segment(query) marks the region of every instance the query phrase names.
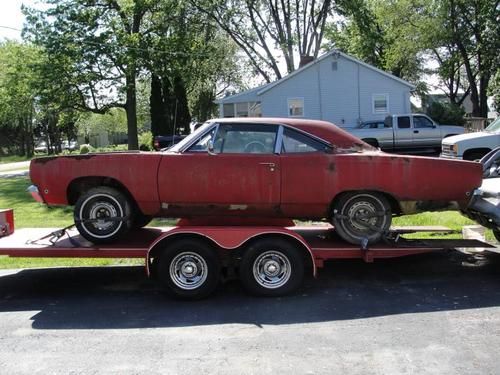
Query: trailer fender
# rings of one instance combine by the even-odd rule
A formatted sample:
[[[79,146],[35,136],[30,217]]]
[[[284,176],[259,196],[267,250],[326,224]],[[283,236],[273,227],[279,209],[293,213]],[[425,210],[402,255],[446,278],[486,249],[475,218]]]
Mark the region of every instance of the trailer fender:
[[[151,259],[168,243],[180,237],[191,236],[205,239],[221,249],[230,251],[239,248],[249,241],[264,236],[277,236],[286,237],[295,241],[310,258],[314,277],[317,275],[317,268],[312,250],[303,237],[296,233],[285,228],[260,228],[238,227],[194,227],[190,228],[182,227],[177,227],[164,234],[154,241],[147,252],[146,261],[146,267],[147,275],[151,276]]]

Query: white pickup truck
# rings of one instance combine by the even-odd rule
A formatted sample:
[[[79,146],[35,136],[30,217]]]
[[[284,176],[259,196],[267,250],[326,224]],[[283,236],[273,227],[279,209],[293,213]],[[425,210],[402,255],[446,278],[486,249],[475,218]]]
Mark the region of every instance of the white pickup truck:
[[[483,131],[464,134],[447,138],[442,141],[442,150],[441,157],[454,159],[475,160],[481,159],[485,155],[492,150],[500,146],[500,117],[493,122]]]
[[[378,147],[385,151],[395,151],[418,152],[426,150],[441,150],[441,143],[443,138],[464,133],[464,128],[460,126],[440,125],[424,114],[400,114],[396,115],[387,116],[384,121],[369,121],[362,123],[359,127],[352,129],[346,129],[352,134],[373,146]]]

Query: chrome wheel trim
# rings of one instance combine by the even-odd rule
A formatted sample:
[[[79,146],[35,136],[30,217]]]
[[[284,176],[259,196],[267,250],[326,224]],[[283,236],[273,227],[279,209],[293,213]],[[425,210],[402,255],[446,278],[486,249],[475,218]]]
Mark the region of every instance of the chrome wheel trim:
[[[376,234],[372,227],[374,226],[381,229],[385,227],[387,220],[387,216],[375,216],[367,219],[365,218],[360,218],[360,216],[373,214],[377,213],[377,205],[380,211],[384,211],[386,206],[376,197],[372,195],[363,194],[361,195],[356,195],[350,198],[344,205],[344,207],[348,206],[352,200],[361,198],[365,199],[358,202],[355,202],[348,210],[345,214],[349,219],[342,220],[341,224],[347,232],[351,233],[352,236],[361,237],[365,235],[371,235]]]
[[[124,217],[123,209],[117,200],[113,196],[106,194],[97,194],[89,197],[82,203],[79,213],[80,220],[98,219],[97,214],[103,214],[106,210],[110,215],[106,217]],[[83,229],[90,235],[96,238],[107,238],[116,234],[121,228],[123,224],[123,221],[113,222],[107,222],[104,220],[89,224],[96,230],[106,230],[116,223],[118,223],[114,231],[104,235],[100,235],[87,227],[87,224],[83,222],[81,224]],[[105,198],[115,203],[114,205],[108,201],[98,201],[90,208],[89,217],[84,219],[83,214],[88,202],[100,197]],[[98,227],[100,223],[102,227]],[[115,209],[118,208],[119,212]]]
[[[208,267],[205,259],[195,252],[186,251],[179,254],[173,258],[170,264],[170,278],[176,286],[184,290],[193,290],[202,286],[206,281],[208,274]]]
[[[274,250],[270,250],[259,255],[253,264],[253,274],[256,281],[259,285],[267,289],[276,289],[286,284],[290,278],[291,274],[291,265],[290,261],[286,255],[279,251]]]

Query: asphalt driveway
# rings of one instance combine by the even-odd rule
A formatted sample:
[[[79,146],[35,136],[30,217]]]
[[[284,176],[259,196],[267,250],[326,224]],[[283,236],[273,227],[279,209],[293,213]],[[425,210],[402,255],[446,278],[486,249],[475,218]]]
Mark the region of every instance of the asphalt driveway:
[[[0,277],[0,367],[5,374],[69,374],[140,374],[391,374],[414,373],[447,374],[458,373],[477,374],[500,373],[498,350],[500,346],[500,254],[472,258],[455,251],[364,264],[359,261],[336,261],[328,264],[317,280],[309,279],[298,294],[284,298],[258,298],[245,295],[237,281],[222,285],[216,295],[206,300],[194,302],[177,301],[164,296],[155,283],[146,279],[142,267],[71,268],[12,271],[4,271]]]

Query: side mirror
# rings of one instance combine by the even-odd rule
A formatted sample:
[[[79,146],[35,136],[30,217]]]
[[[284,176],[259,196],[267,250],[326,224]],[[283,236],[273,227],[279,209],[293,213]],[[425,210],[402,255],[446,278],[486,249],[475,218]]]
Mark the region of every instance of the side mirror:
[[[207,147],[208,154],[212,155],[216,155],[216,153],[214,151],[214,143],[212,139],[211,138],[208,142]]]

